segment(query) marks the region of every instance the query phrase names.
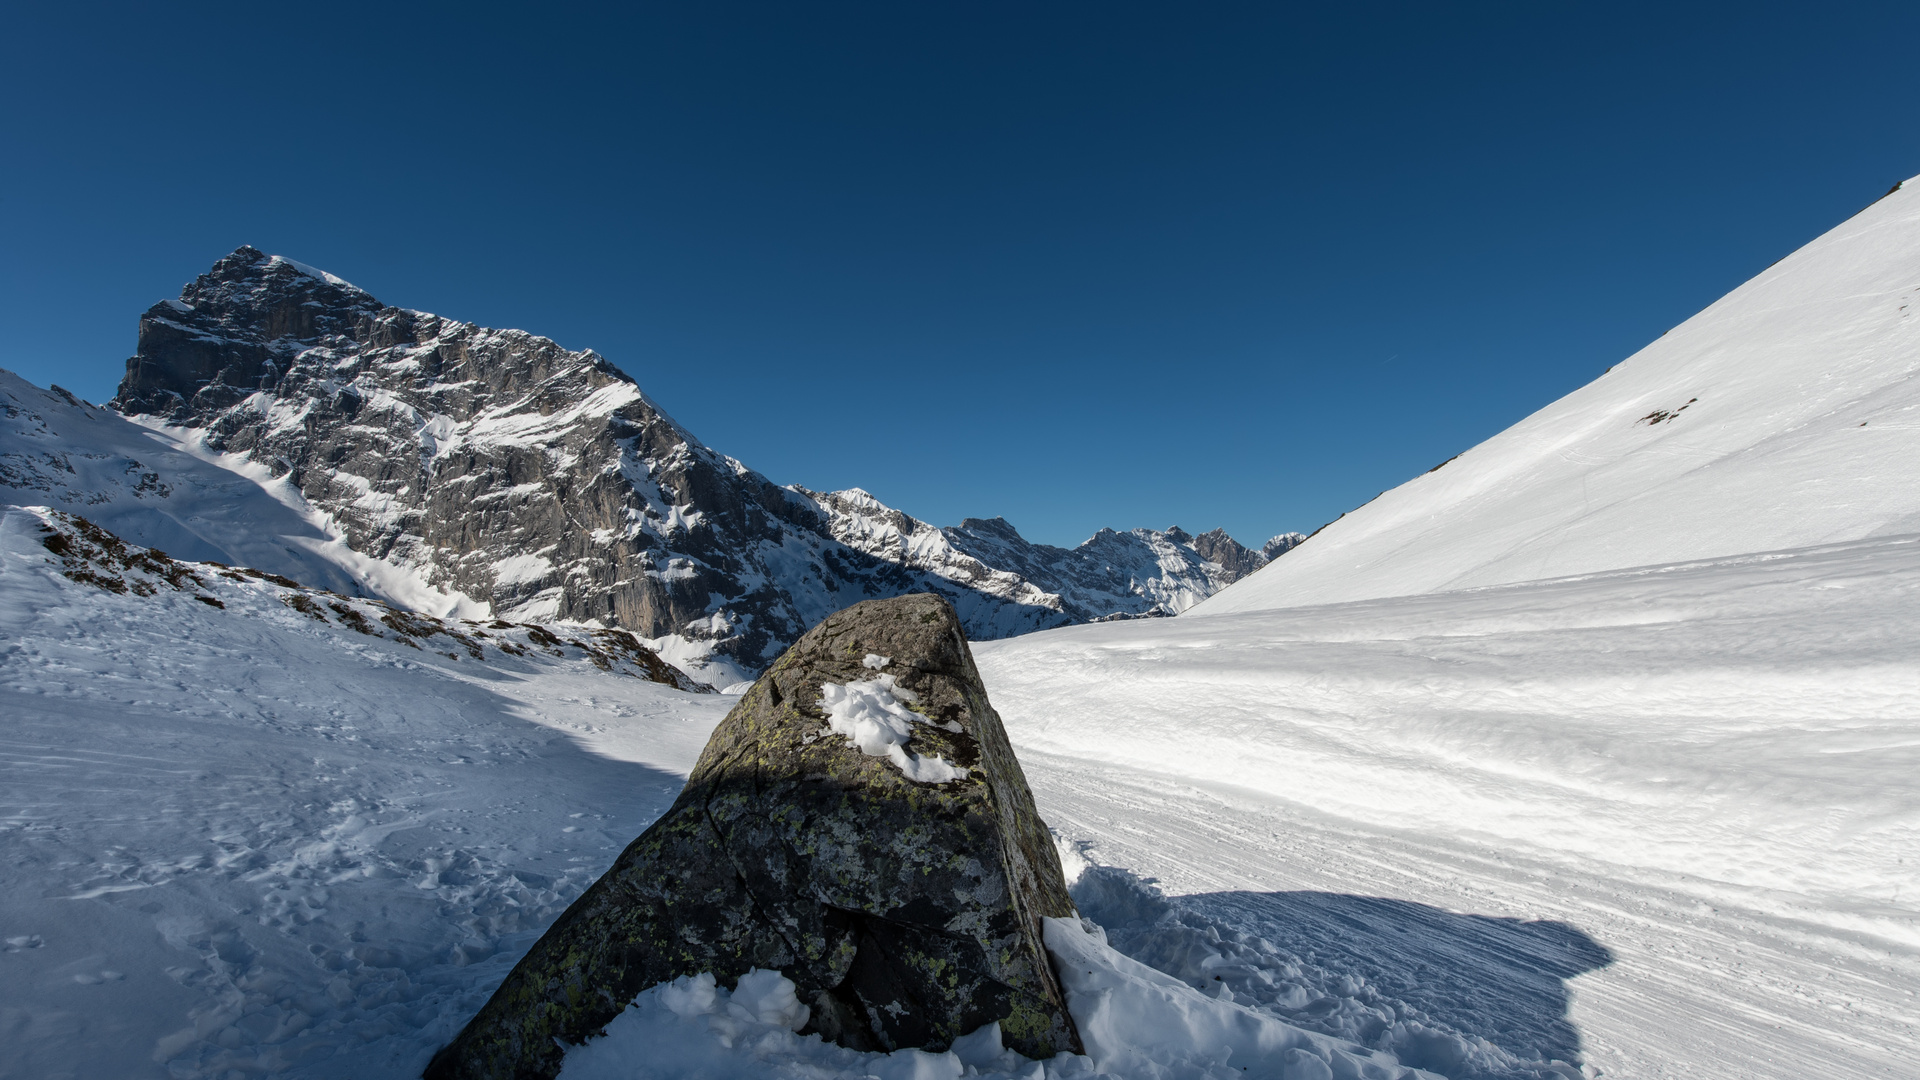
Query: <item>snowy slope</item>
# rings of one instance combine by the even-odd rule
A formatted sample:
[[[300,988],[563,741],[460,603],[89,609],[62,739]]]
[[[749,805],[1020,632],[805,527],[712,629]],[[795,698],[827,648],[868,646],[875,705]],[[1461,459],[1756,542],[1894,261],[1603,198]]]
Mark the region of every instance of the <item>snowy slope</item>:
[[[1589,384],[1431,472],[1390,491],[1330,525],[1287,557],[1198,607],[1201,615],[1427,592],[1920,531],[1920,261],[1920,183],[1909,183],[1792,254]]]
[[[83,515],[125,539],[190,560],[209,560],[254,567],[337,592],[383,598],[436,614],[482,615],[487,608],[459,594],[437,589],[399,567],[353,551],[329,517],[308,504],[297,488],[238,458],[210,453],[193,441],[134,423],[106,408],[88,404],[61,390],[43,390],[0,368],[0,504],[45,505]]]
[[[1226,1077],[1252,1061],[1285,1078],[1358,1074],[1370,1055],[1457,1079],[1902,1077],[1920,1060],[1920,885],[1910,854],[1920,836],[1920,664],[1909,633],[1920,617],[1920,542],[1893,538],[1529,584],[1263,613],[1066,628],[974,647],[1046,818],[1071,846],[1076,900],[1124,952],[1174,978],[1156,985],[1103,954],[1076,972],[1090,1016],[1140,1045],[1157,1029],[1247,1032],[1242,1057],[1131,1076]],[[408,644],[370,601],[348,601],[378,638],[288,604],[301,589],[203,568],[180,589],[146,573],[152,596],[63,577],[38,514],[0,515],[0,805],[0,1077],[410,1076],[492,990],[532,939],[670,801],[729,697],[684,693],[595,665],[584,650],[485,624],[450,624],[483,652],[429,625]],[[959,1076],[958,1057],[886,1061],[842,1052],[731,1014],[724,998],[680,1011],[655,996],[582,1068],[582,1076]],[[1079,1058],[1047,1065],[1051,1079],[1098,1072]]]
[[[466,1019],[535,937],[673,797],[729,699],[648,682],[614,639],[594,634],[582,649],[534,628],[450,623],[295,588],[255,575],[143,559],[77,559],[86,542],[69,538],[66,559],[49,550],[43,515],[0,509],[0,863],[0,1078],[264,1075],[312,1066],[316,1075],[409,1076]]]
[[[1920,1059],[1920,648],[1920,537],[1902,536],[1430,595],[1056,630],[974,648],[1049,823],[1100,861],[1159,878],[1188,913],[1265,936],[1280,949],[1350,972],[1446,1027],[1523,1056],[1532,1048],[1624,1078],[1911,1077]],[[1325,1003],[1269,956],[1227,956],[1232,990],[1303,1026],[1324,1019],[1348,1035],[1366,1032],[1365,1001]]]

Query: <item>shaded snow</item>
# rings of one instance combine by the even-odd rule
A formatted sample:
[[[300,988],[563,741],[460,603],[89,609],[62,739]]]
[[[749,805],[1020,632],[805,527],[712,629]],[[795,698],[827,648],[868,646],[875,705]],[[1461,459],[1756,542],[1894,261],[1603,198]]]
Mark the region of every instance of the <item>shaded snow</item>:
[[[480,658],[444,635],[408,639],[383,623],[379,604],[324,598],[307,614],[281,598],[306,595],[262,579],[199,571],[206,588],[116,593],[60,576],[37,515],[0,511],[0,853],[0,936],[32,940],[0,956],[0,1077],[216,1077],[229,1075],[412,1076],[480,1003],[534,938],[674,796],[728,699],[679,691],[608,669],[561,639],[466,623]]]
[[[44,505],[82,515],[131,542],[168,552],[180,558],[251,566],[334,591],[382,598],[438,615],[484,616],[485,606],[459,594],[432,587],[406,568],[365,556],[347,546],[340,531],[293,488],[262,465],[207,450],[198,431],[130,421],[111,411],[33,385],[0,369],[0,503]]]

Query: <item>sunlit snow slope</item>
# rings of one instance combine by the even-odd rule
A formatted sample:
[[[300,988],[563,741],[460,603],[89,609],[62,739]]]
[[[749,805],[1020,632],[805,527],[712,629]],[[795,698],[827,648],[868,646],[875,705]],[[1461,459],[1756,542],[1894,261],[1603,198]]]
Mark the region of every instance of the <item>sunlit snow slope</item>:
[[[699,691],[620,630],[444,620],[310,589],[258,571],[170,560],[57,511],[0,506],[0,866],[0,1080],[280,1077],[412,1078],[488,997],[536,937],[670,801],[732,698]],[[854,1053],[793,1032],[799,1001],[730,986],[698,1003],[650,991],[564,1074],[634,1080],[958,1080],[964,1069],[983,1080],[1210,1080],[1254,1074],[1296,1079],[1436,1080],[1395,1052],[1466,1043],[1412,1009],[1379,1030],[1357,1028],[1382,999],[1343,970],[1259,953],[1278,973],[1310,982],[1331,1005],[1302,1025],[1239,1005],[1211,973],[1189,981],[1141,968],[1100,945],[1099,931],[1060,920],[1047,939],[1073,956],[1063,979],[1090,1053],[1034,1062],[1002,1052],[997,1027],[982,1028],[949,1052]],[[1501,1068],[1500,1080],[1564,1080],[1565,1071]],[[1105,892],[1153,905],[1120,883]],[[1184,931],[1150,933],[1162,945]]]
[[[1920,184],[1912,181],[1791,255],[1592,382],[1441,467],[1384,494],[1329,526],[1298,549],[1193,609],[1203,615],[1436,591],[1920,531]]]
[[[1416,1002],[1438,1024],[1522,1056],[1558,1057],[1621,1078],[1897,1078],[1920,1073],[1920,649],[1920,537],[1905,536],[1438,594],[1195,618],[1064,628],[974,648],[1048,822],[1099,862],[1159,878],[1185,909],[1263,935],[1282,949],[1362,973],[1385,997]],[[1364,1035],[1366,1011],[1257,976],[1271,961],[1229,954],[1219,965],[1233,991],[1298,1024],[1343,1021]],[[1498,1062],[1420,1058],[1400,1055],[1450,1076],[1503,1075]]]

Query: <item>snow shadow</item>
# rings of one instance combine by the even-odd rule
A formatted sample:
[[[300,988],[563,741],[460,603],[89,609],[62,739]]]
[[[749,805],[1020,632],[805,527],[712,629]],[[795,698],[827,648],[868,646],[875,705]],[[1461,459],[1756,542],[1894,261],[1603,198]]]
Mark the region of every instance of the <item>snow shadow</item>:
[[[1299,1026],[1395,1053],[1402,1062],[1458,1080],[1528,1080],[1580,1076],[1581,1039],[1568,1016],[1568,979],[1611,964],[1608,948],[1569,923],[1460,914],[1410,901],[1313,891],[1208,893],[1168,898],[1147,880],[1119,868],[1095,866],[1083,872],[1071,891],[1083,915],[1101,924],[1117,950],[1199,988]]]

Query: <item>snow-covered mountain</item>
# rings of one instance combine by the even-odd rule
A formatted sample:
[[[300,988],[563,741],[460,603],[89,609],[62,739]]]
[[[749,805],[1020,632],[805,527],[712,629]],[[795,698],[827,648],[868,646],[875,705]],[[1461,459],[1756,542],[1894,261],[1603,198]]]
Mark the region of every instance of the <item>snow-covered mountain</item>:
[[[1206,615],[1483,586],[1920,531],[1920,182],[1908,181],[1862,212],[1788,256],[1595,380],[1440,467],[1394,489],[1327,526],[1296,552],[1198,607]]]
[[[1117,615],[1175,615],[1289,550],[1305,537],[1285,533],[1270,540],[1262,551],[1248,550],[1219,529],[1195,538],[1177,527],[1164,531],[1136,529],[1123,533],[1106,528],[1074,549],[1031,543],[1003,518],[966,519],[957,527],[937,528],[891,508],[859,488],[824,494],[795,488],[819,509],[832,536],[845,545],[900,565],[931,572],[974,589],[1024,604],[1053,608],[1067,617],[1058,624],[1095,621]]]
[[[258,562],[233,550],[258,532],[297,559],[323,558],[327,583],[438,610],[490,610],[510,619],[590,622],[633,629],[691,668],[720,681],[758,669],[824,614],[863,599],[932,590],[952,600],[975,639],[990,639],[1117,614],[1176,613],[1226,585],[1279,549],[1251,552],[1218,532],[1197,539],[1180,532],[1101,533],[1077,550],[1030,544],[998,520],[933,530],[857,491],[823,494],[783,487],[702,443],[649,400],[631,378],[591,351],[573,352],[523,331],[494,330],[386,305],[339,277],[244,246],[140,319],[139,346],[112,407],[137,426],[115,426],[111,414],[10,378],[1,388],[10,398],[0,499],[80,506],[113,504],[136,539]],[[272,522],[227,530],[171,493],[226,484],[209,467],[256,482],[282,509],[245,497]],[[85,477],[49,463],[106,454]],[[176,464],[196,479],[175,483]]]

